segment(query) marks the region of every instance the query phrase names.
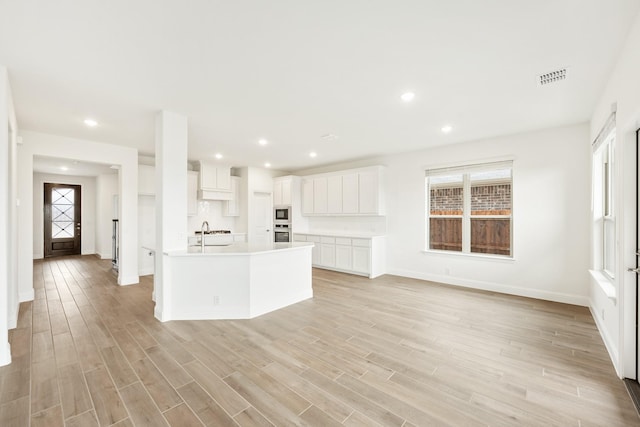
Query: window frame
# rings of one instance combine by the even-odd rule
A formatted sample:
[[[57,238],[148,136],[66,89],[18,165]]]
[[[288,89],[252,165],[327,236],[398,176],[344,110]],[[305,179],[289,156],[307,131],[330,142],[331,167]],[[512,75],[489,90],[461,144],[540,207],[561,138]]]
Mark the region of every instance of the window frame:
[[[594,260],[596,261],[595,270],[600,271],[608,281],[614,282],[616,278],[615,272],[617,259],[616,225],[616,207],[614,202],[616,189],[615,161],[616,130],[614,126],[594,149],[592,158],[593,166],[592,177],[593,181],[592,188],[594,200],[594,209],[592,221],[592,225],[598,237],[594,246]],[[608,236],[613,239],[613,244],[608,246]],[[612,236],[607,235],[608,229]],[[611,256],[609,266],[608,257]],[[613,251],[612,255],[609,250]]]
[[[425,246],[423,251],[428,253],[449,254],[457,256],[472,256],[510,260],[514,260],[514,238],[513,234],[514,222],[514,170],[513,159],[449,167],[441,167],[425,168],[425,235]],[[471,190],[472,186],[471,173],[495,170],[510,169],[510,175],[508,179],[494,179],[495,184],[509,183],[511,188],[511,213],[507,215],[473,215],[471,208]],[[483,218],[487,219],[498,218],[509,219],[510,234],[509,255],[477,252],[471,252],[471,221],[476,218]],[[462,195],[463,199],[462,210],[462,215],[431,215],[431,187],[430,176],[462,175]],[[462,250],[458,251],[441,249],[431,249],[431,218],[461,218]]]

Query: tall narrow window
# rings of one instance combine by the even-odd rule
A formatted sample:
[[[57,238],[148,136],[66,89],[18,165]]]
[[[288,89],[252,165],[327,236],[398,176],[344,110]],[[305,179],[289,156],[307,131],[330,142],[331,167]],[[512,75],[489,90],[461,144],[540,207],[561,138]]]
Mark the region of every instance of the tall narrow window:
[[[607,131],[602,138],[598,138],[594,145],[593,160],[593,215],[594,257],[595,269],[601,271],[612,280],[615,276],[616,248],[615,239],[616,218],[614,201],[615,187],[615,176],[614,172],[615,158],[615,128]]]
[[[426,171],[427,213],[427,248],[431,250],[512,256],[512,162],[493,163],[454,168],[432,169]]]

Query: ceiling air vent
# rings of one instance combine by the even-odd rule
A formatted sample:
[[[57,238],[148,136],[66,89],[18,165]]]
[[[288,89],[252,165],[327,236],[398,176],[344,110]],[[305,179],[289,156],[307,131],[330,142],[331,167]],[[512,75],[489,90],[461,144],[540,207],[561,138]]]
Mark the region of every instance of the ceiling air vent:
[[[557,70],[540,75],[537,78],[539,86],[544,86],[550,84],[559,82],[564,80],[567,78],[568,70],[567,68],[563,68]]]

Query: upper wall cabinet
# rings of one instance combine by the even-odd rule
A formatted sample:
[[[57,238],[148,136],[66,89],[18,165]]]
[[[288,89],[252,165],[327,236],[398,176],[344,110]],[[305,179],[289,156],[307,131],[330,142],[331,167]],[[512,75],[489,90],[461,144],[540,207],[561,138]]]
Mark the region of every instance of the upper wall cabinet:
[[[384,215],[383,178],[384,167],[379,166],[349,170],[325,174],[305,177],[302,184],[303,215],[312,216],[343,216]]]
[[[231,185],[233,196],[232,200],[229,200],[224,203],[224,207],[223,216],[240,216],[240,196],[239,196],[241,181],[240,177],[231,176]]]
[[[199,161],[199,190],[198,194],[200,199],[211,200],[232,200],[233,196],[231,185],[231,169],[229,166],[221,165],[213,162]]]
[[[282,177],[274,178],[273,201],[274,206],[283,205],[292,205],[292,193],[293,177],[291,176]]]
[[[153,166],[139,164],[138,167],[138,194],[143,195],[155,195],[155,167]]]

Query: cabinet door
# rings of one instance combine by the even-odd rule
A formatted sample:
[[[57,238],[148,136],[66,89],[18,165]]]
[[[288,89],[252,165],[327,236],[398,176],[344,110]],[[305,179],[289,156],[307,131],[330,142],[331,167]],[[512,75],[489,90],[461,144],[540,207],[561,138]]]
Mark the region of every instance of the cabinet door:
[[[155,167],[147,165],[138,165],[138,193],[144,195],[155,195]]]
[[[224,201],[225,206],[224,213],[225,216],[239,216],[239,200],[240,198],[239,193],[239,189],[240,185],[239,182],[241,178],[237,177],[231,177],[230,179],[232,196],[231,200]]]
[[[359,172],[359,190],[358,194],[359,206],[359,213],[364,214],[374,214],[378,213],[378,183],[377,174],[375,171],[369,172]]]
[[[282,205],[283,203],[283,182],[280,180],[275,179],[277,180],[274,180],[273,191],[273,202],[274,206]]]
[[[335,250],[336,268],[347,270],[352,270],[352,247],[349,245],[336,245]]]
[[[220,166],[216,166],[216,179],[217,185],[216,189],[220,190],[224,190],[231,191],[231,174],[230,167]]]
[[[328,209],[327,204],[328,201],[327,196],[327,180],[326,176],[321,178],[315,178],[313,181],[313,213],[318,214],[323,214],[327,213]]]
[[[338,214],[343,212],[343,180],[341,175],[336,176],[331,176],[327,178],[327,207],[328,213],[334,214]]]
[[[342,203],[343,213],[355,214],[359,213],[359,197],[358,182],[359,180],[358,173],[351,173],[342,176]]]
[[[370,253],[371,249],[367,247],[357,247],[353,246],[352,249],[352,270],[359,273],[370,274]]]
[[[281,182],[281,204],[284,205],[291,205],[292,203],[292,179],[286,179]]]
[[[313,204],[314,200],[314,196],[313,179],[306,179],[302,181],[302,213],[305,215],[309,215],[314,213],[314,206]]]
[[[187,182],[187,204],[188,202],[187,211],[187,216],[193,216],[197,215],[198,205],[197,195],[198,173],[194,171],[188,171]]]
[[[201,161],[200,166],[199,176],[200,180],[199,188],[205,190],[215,190],[217,187],[217,169],[215,166],[202,162]]]
[[[336,245],[329,243],[320,243],[320,265],[328,267],[335,267],[336,259]]]

